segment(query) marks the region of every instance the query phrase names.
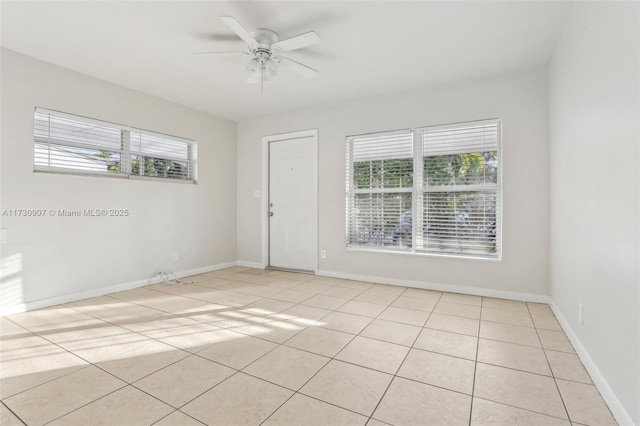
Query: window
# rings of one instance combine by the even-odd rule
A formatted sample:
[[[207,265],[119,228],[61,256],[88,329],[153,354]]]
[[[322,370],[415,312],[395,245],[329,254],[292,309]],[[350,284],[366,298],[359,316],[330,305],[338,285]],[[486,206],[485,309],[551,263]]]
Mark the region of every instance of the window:
[[[499,150],[501,131],[499,119],[421,128],[410,130],[347,137],[346,238],[348,247],[405,252],[471,256],[496,259],[500,257],[500,171]]]
[[[34,115],[34,170],[64,173],[80,173],[98,175],[176,180],[191,182],[196,182],[196,145],[193,141],[172,136],[164,135],[124,126],[40,108],[36,108]]]
[[[348,167],[347,192],[349,194],[347,214],[347,239],[349,244],[356,245],[391,247],[401,246],[411,235],[410,223],[407,234],[407,213],[410,217],[412,207],[413,173],[413,137],[411,131],[394,132],[364,135],[349,139],[347,157],[349,161]]]

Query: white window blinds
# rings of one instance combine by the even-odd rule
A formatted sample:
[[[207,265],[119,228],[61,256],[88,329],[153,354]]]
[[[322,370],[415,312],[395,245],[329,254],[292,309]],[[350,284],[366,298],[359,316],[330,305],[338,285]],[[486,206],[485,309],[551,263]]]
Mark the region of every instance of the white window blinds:
[[[499,119],[421,128],[409,131],[347,137],[347,247],[361,247],[453,255],[463,255],[490,258],[500,258],[500,176],[499,159],[501,130]]]
[[[163,135],[93,119],[40,108],[36,108],[34,115],[34,170],[65,173],[81,173],[125,177],[140,177],[181,180],[195,183],[196,145],[193,141],[172,136]]]
[[[194,173],[193,150],[193,144],[171,137],[140,131],[132,131],[130,137],[131,171],[133,175],[161,178],[193,180]]]
[[[421,194],[421,218],[422,225],[417,236],[422,250],[496,257],[499,249],[496,238],[499,195],[498,178],[498,151],[499,121],[484,122],[430,127],[416,130],[417,140],[422,147],[423,159],[423,190]]]
[[[411,131],[401,131],[357,136],[348,138],[347,149],[347,240],[349,244],[357,245],[395,247],[411,241],[407,237],[406,230],[410,228],[410,215],[412,203],[413,169],[413,137]]]
[[[75,117],[59,113],[55,115],[46,110],[36,109],[34,116],[34,163],[36,170],[43,170],[67,172],[74,171],[93,173],[108,173],[121,174],[120,164],[124,158],[123,152],[121,129],[116,127],[84,118]]]

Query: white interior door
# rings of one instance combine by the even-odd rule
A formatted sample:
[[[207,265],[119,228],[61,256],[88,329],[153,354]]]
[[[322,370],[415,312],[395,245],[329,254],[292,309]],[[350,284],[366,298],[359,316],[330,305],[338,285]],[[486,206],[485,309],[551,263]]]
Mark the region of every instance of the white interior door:
[[[276,268],[315,271],[317,260],[317,152],[317,137],[302,137],[293,139],[276,140],[269,142],[268,150],[269,156],[269,217],[269,266]]]

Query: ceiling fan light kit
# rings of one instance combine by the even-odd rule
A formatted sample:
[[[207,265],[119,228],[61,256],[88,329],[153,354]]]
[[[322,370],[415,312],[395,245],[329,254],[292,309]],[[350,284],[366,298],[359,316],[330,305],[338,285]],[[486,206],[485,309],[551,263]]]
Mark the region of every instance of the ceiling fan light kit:
[[[260,82],[262,93],[264,82],[274,78],[278,73],[278,65],[284,63],[295,72],[307,78],[314,78],[318,70],[281,55],[281,52],[287,52],[319,44],[321,41],[318,35],[312,31],[281,41],[277,33],[269,29],[259,28],[250,32],[245,29],[234,17],[222,16],[219,18],[247,44],[248,51],[216,52],[198,52],[194,54],[205,55],[236,56],[252,56],[246,67],[248,73],[247,84],[254,84]]]

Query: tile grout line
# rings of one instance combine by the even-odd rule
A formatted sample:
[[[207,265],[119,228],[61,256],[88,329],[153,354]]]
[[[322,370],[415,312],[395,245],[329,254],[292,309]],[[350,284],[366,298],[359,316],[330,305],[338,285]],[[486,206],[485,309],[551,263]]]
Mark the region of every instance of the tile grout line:
[[[561,392],[554,373],[543,345],[537,328],[535,328],[536,334],[541,345],[542,351],[550,371],[551,371],[551,377],[552,379],[564,408],[568,422],[572,422],[571,416],[570,416],[563,396]],[[530,309],[527,303],[527,309],[533,321]]]
[[[125,382],[126,384],[125,385],[106,394],[98,398],[80,406],[55,418],[50,420],[43,424],[45,425],[49,424],[55,421],[73,413],[108,396],[120,391],[121,390],[127,388],[125,387],[131,386],[130,384]]]
[[[208,388],[204,391],[200,393],[185,403],[176,408],[168,404],[166,404],[171,406],[171,407],[188,415],[188,414],[182,411],[182,409],[202,396],[206,393],[217,387],[242,372],[243,371],[237,370],[234,373],[219,382],[212,386]]]
[[[530,409],[517,406],[503,402],[490,399],[482,397],[474,397],[474,398],[485,401],[491,402],[496,404],[505,406],[528,412],[555,419],[562,420],[568,422],[572,425],[578,424],[575,422],[571,422],[571,421],[561,417],[557,417],[557,416],[536,411]]]
[[[173,411],[169,413],[165,416],[152,423],[150,426],[156,425],[157,424],[161,421],[167,418],[173,414],[177,412],[186,416],[203,425],[203,426],[207,426],[206,424],[201,422],[197,419],[183,412],[178,409],[174,409]]]
[[[479,348],[480,340],[480,331],[482,324],[482,316],[484,304],[484,296],[481,300],[480,312],[480,316],[478,324],[478,339],[477,337],[475,356],[474,369],[472,385],[471,400],[470,408],[469,413],[469,420],[468,424],[471,426],[472,419],[473,415],[473,403],[475,395],[476,377],[477,373],[478,361]]]
[[[23,421],[21,417],[16,413],[8,406],[3,402],[5,401],[1,401],[0,403],[3,406],[17,418],[19,422],[26,426],[27,424],[27,423]]]

